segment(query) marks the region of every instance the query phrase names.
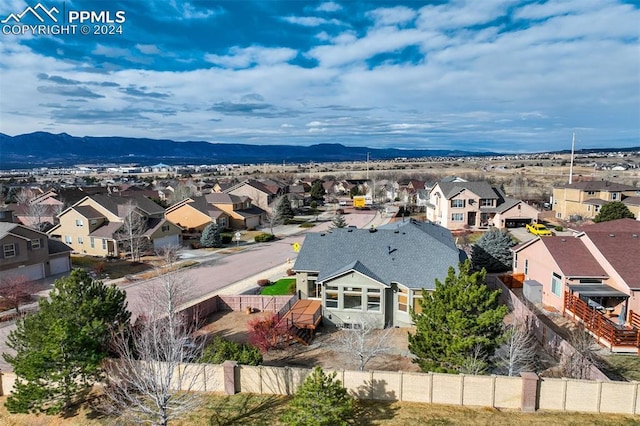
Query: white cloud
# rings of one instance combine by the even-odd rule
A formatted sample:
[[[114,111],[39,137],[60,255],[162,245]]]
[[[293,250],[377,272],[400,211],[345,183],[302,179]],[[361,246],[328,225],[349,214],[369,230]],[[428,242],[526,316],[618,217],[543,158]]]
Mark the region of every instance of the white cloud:
[[[156,45],[152,44],[136,44],[135,47],[137,50],[144,54],[151,55],[156,55],[160,53],[161,52]]]
[[[228,55],[223,55],[209,54],[205,55],[205,60],[214,64],[230,68],[246,68],[255,65],[272,65],[289,61],[297,56],[297,51],[289,48],[270,48],[259,46],[252,46],[245,48],[235,47],[231,48]]]
[[[309,27],[313,27],[330,24],[331,25],[339,25],[343,24],[337,19],[327,19],[318,17],[304,16],[306,17],[298,16],[290,16],[286,17],[282,17],[281,19],[286,22],[293,24]]]
[[[368,17],[374,20],[377,25],[391,25],[404,24],[413,20],[417,16],[417,12],[410,8],[403,6],[398,6],[391,8],[382,8],[376,9],[367,13]]]
[[[91,53],[95,55],[101,55],[114,58],[129,57],[130,53],[128,49],[109,46],[104,45],[98,43]]]
[[[342,6],[337,3],[330,1],[329,2],[325,2],[319,5],[316,9],[316,11],[325,12],[334,12],[342,9]]]

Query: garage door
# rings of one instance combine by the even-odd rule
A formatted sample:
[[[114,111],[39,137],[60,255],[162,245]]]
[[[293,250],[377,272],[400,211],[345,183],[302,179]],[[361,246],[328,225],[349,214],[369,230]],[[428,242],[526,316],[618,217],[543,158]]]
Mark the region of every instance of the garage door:
[[[179,244],[179,235],[173,235],[169,236],[166,236],[161,238],[155,239],[153,243],[154,247],[155,250],[166,247],[173,246],[178,246]]]
[[[40,264],[31,265],[20,268],[16,268],[9,271],[5,274],[8,276],[16,277],[20,276],[25,278],[30,281],[37,280],[44,278],[44,264],[40,263]]]
[[[50,271],[51,275],[61,274],[70,270],[69,263],[69,258],[65,256],[66,257],[52,258],[50,261]]]

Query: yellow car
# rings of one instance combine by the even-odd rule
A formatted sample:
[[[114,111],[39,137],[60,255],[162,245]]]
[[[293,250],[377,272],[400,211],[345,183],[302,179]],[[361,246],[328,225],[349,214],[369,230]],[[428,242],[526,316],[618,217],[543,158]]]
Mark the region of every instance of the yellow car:
[[[545,225],[537,223],[538,224],[527,224],[526,226],[526,230],[534,235],[543,236],[550,236],[554,235],[552,233]]]

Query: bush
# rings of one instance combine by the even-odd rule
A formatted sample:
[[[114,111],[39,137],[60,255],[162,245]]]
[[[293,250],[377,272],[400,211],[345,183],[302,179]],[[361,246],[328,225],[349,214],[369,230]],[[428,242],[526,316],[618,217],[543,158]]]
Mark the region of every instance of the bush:
[[[228,233],[225,233],[221,234],[221,240],[222,244],[229,244],[233,239],[233,235]]]
[[[235,361],[243,365],[261,365],[263,361],[262,355],[259,349],[252,345],[233,342],[216,336],[213,341],[204,348],[200,362],[205,363],[220,364],[226,361]]]
[[[190,247],[193,249],[198,249],[202,247],[199,241],[194,241],[190,243]]]
[[[298,226],[301,228],[310,228],[315,226],[315,224],[307,222],[305,223],[303,223]]]
[[[564,228],[562,226],[558,225],[554,227],[555,231],[561,232],[561,230],[562,232]]]
[[[270,285],[271,285],[271,283],[269,279],[259,279],[257,282],[258,285],[262,287],[264,287]]]
[[[295,274],[295,272],[290,268],[286,270],[286,275],[289,276],[294,276]]]
[[[249,335],[249,339],[252,344],[260,349],[261,352],[264,353],[271,349],[282,347],[283,343],[282,337],[287,335],[287,324],[283,321],[281,322],[276,314],[271,314],[262,318],[256,317],[248,322]]]
[[[275,236],[272,234],[266,233],[262,233],[257,235],[254,237],[255,242],[266,242],[271,241],[275,239]]]

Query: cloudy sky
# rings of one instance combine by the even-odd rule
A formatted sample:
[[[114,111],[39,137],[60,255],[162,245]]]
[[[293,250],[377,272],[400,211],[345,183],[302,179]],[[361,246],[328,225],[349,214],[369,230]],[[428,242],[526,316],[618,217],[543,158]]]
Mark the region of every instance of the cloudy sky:
[[[196,0],[119,1],[41,0],[43,7],[59,9],[58,19],[71,11],[125,11],[126,21],[121,24],[122,34],[103,35],[79,34],[54,35],[0,34],[0,132],[12,135],[36,131],[63,132],[78,136],[124,136],[264,144],[309,144],[331,142],[354,146],[413,148],[451,148],[516,152],[569,149],[573,130],[580,148],[640,146],[640,5],[634,0],[339,1],[323,2],[300,1]],[[38,1],[6,0],[0,1],[0,21],[36,5]],[[20,23],[35,23],[27,13]]]

